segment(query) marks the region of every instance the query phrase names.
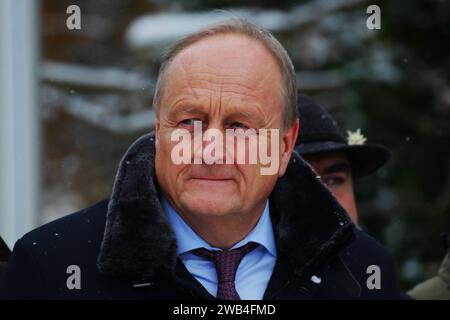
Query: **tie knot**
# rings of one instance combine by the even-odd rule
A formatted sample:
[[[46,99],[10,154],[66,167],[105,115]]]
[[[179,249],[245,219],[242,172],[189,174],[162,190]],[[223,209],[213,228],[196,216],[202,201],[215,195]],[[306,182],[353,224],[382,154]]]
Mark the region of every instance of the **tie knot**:
[[[201,248],[193,250],[191,252],[206,259],[213,261],[215,265],[218,277],[219,284],[225,282],[234,282],[237,269],[243,257],[248,253],[255,249],[259,244],[252,242],[250,242],[245,245],[241,247],[226,251],[211,251],[204,248]]]

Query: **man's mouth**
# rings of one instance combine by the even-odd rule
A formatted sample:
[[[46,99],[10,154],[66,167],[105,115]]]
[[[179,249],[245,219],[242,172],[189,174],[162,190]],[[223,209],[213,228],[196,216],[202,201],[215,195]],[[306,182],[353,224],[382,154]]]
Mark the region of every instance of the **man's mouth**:
[[[208,176],[200,176],[198,177],[192,177],[189,179],[196,180],[213,181],[218,181],[216,182],[225,181],[229,181],[234,179],[230,177],[226,177]]]

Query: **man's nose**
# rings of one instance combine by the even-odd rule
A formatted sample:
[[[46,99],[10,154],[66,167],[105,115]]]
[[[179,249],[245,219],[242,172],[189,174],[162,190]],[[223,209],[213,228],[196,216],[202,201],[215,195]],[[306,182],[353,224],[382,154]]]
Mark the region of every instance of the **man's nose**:
[[[201,143],[199,143],[200,137],[195,137],[197,138],[194,142],[194,156],[197,161],[194,162],[208,165],[217,164],[226,164],[226,149],[225,130],[223,126],[210,124],[203,130],[206,130],[202,132]]]

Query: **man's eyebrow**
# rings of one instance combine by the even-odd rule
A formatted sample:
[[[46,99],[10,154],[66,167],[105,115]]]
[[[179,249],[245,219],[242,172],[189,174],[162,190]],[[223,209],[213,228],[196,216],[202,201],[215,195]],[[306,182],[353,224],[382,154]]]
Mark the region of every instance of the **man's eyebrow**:
[[[207,112],[203,107],[203,106],[190,103],[180,103],[174,105],[169,112],[172,115],[181,114],[179,113],[190,114],[202,114]],[[258,111],[248,110],[242,110],[241,108],[237,108],[228,113],[227,117],[231,118],[236,116],[241,117],[247,120],[257,121],[261,121],[263,116]]]
[[[242,117],[246,119],[253,120],[259,120],[264,116],[257,110],[244,110],[240,108],[238,108],[229,114],[231,115],[229,116],[238,116]]]
[[[348,162],[339,162],[337,163],[325,168],[324,171],[325,174],[330,174],[339,172],[343,172],[343,171],[350,174],[351,170],[350,166]]]
[[[197,113],[201,112],[201,110],[191,104],[178,104],[180,105],[175,105],[170,112],[173,113]]]
[[[248,111],[242,110],[238,110],[237,114],[244,117],[245,118],[253,118],[255,116],[254,113]]]

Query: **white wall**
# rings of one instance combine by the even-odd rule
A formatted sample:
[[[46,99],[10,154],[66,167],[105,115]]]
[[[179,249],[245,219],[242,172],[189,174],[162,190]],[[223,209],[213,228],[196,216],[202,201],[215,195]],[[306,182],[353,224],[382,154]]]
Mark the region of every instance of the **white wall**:
[[[0,7],[0,234],[7,244],[11,247],[18,238],[36,226],[39,210],[39,199],[38,195],[39,187],[39,108],[37,96],[37,70],[39,33],[38,28],[38,1],[32,0],[0,0]]]

